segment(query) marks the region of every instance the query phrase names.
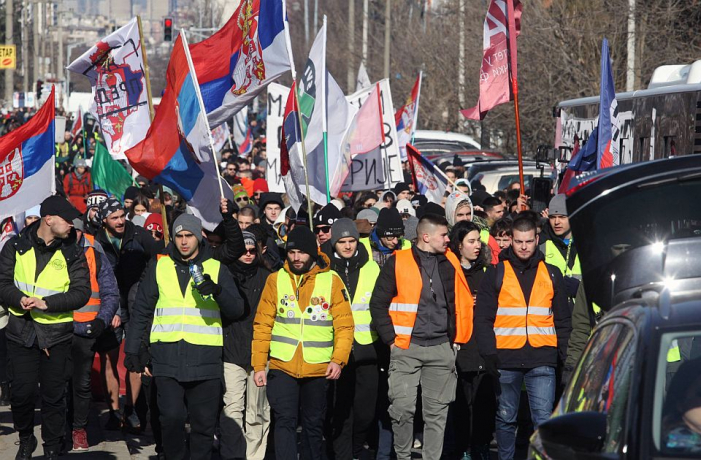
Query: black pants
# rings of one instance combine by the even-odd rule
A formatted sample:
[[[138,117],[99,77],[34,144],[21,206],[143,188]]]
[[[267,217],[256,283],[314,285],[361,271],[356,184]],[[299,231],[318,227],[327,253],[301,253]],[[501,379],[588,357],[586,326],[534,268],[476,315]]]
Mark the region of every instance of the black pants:
[[[73,429],[85,429],[87,422],[91,399],[91,373],[95,352],[94,347],[95,343],[95,339],[78,336],[73,336],[72,353],[73,368],[72,385],[72,411]]]
[[[221,396],[221,379],[214,379],[190,382],[181,382],[169,377],[155,377],[164,451],[168,460],[180,460],[186,458],[186,438],[185,425],[188,415],[190,423],[190,460],[210,460],[214,437],[215,426],[217,421]]]
[[[5,327],[0,330],[0,383],[4,383],[8,381],[8,375],[7,370],[8,364],[7,360],[8,358],[7,347],[7,343],[5,331]]]
[[[35,403],[38,383],[41,388],[41,432],[45,449],[50,450],[58,449],[65,431],[66,411],[66,393],[67,383],[72,374],[71,351],[71,341],[62,342],[49,348],[47,353],[36,345],[29,348],[8,340],[9,372],[11,387],[11,405],[14,427],[21,438],[30,436],[33,432]]]
[[[343,370],[340,379],[329,387],[329,401],[332,406],[329,411],[329,425],[327,429],[327,449],[333,450],[328,457],[338,460],[351,460],[360,456],[371,429],[375,427],[375,412],[378,390],[379,369],[377,363],[356,364],[352,359]]]
[[[489,374],[473,372],[459,372],[458,389],[453,412],[455,451],[459,456],[462,452],[470,452],[470,448],[476,448],[490,444],[495,427],[496,406],[496,396],[494,379]]]
[[[326,393],[327,387],[327,381],[324,377],[306,378],[297,379],[279,370],[270,370],[268,374],[267,395],[273,416],[274,422],[275,455],[277,460],[297,460],[297,434],[298,414],[300,414],[302,430],[300,460],[320,460],[322,452],[323,426],[325,417],[327,401]]]
[[[148,402],[148,411],[149,409],[151,427],[156,445],[155,449],[156,453],[163,453],[162,430],[160,419],[160,412],[158,406],[157,387],[155,379],[144,375],[142,378],[142,387],[141,394],[145,394]]]

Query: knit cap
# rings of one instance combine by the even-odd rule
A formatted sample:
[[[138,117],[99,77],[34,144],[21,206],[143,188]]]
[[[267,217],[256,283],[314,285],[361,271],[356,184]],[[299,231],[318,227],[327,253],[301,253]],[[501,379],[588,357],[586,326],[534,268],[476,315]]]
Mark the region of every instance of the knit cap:
[[[181,232],[188,231],[192,233],[196,238],[199,244],[202,240],[202,224],[200,219],[195,216],[191,214],[181,214],[175,221],[173,225],[173,234],[176,235]]]
[[[347,218],[340,218],[334,222],[331,228],[331,244],[335,245],[340,239],[350,237],[354,238],[357,240],[361,239],[359,233],[355,223],[351,219]]]

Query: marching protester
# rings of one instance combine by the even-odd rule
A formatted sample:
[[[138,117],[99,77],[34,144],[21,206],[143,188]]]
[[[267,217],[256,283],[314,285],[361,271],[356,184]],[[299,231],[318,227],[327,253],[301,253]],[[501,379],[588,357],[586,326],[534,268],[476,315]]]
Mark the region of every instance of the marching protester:
[[[203,243],[201,221],[193,215],[183,214],[173,222],[174,241],[164,253],[150,262],[139,285],[125,344],[125,368],[137,375],[147,372],[147,359],[140,351],[142,341],[149,336],[152,372],[156,382],[165,456],[168,460],[186,459],[185,421],[190,418],[190,459],[207,459],[211,457],[212,444],[221,395],[223,328],[222,318],[237,319],[243,312],[243,303],[232,277],[226,266],[213,259],[209,247]]]
[[[277,460],[297,459],[297,434],[298,418],[302,425],[301,446],[301,458],[320,459],[322,455],[323,426],[327,408],[326,393],[329,380],[338,380],[348,360],[353,342],[353,320],[348,292],[339,276],[331,270],[328,257],[319,251],[314,235],[308,227],[300,226],[293,229],[287,237],[286,250],[287,254],[284,267],[268,277],[254,321],[251,363],[255,371],[254,380],[257,386],[267,386],[267,396],[274,419],[275,456]]]
[[[81,213],[62,197],[50,196],[41,203],[41,219],[24,229],[22,233],[5,244],[0,254],[0,297],[9,308],[9,320],[6,330],[9,371],[11,378],[10,400],[14,427],[19,435],[19,448],[15,459],[29,460],[38,443],[34,433],[34,408],[38,384],[41,392],[41,419],[44,456],[48,459],[58,459],[66,424],[66,385],[71,376],[71,350],[73,334],[73,311],[86,305],[91,295],[89,270],[83,250],[77,245],[73,222]]]
[[[334,222],[331,229],[331,249],[327,255],[331,264],[331,269],[341,277],[348,291],[354,324],[354,339],[351,353],[347,363],[339,379],[330,386],[329,397],[329,425],[327,429],[327,449],[330,453],[329,457],[337,459],[358,459],[363,451],[365,442],[369,441],[371,428],[374,422],[379,380],[378,353],[378,336],[372,324],[369,303],[380,269],[376,262],[370,259],[365,247],[359,243],[360,236],[354,222],[347,218],[341,218]]]
[[[418,387],[421,383],[424,426],[422,457],[427,458],[441,458],[449,403],[454,401],[457,381],[453,343],[468,343],[472,333],[473,298],[458,259],[448,248],[448,221],[442,216],[427,214],[420,219],[417,230],[417,245],[409,249],[399,251],[389,258],[382,268],[370,301],[370,309],[376,329],[383,342],[391,347],[389,382],[390,415],[394,434],[394,446],[398,459],[410,459],[413,437],[413,424]]]
[[[528,216],[515,218],[512,229],[512,245],[500,255],[500,261],[496,266],[488,268],[480,284],[475,309],[474,325],[478,348],[487,372],[498,382],[498,406],[496,420],[496,435],[500,459],[513,459],[515,450],[517,418],[522,385],[526,388],[534,428],[548,419],[554,407],[556,371],[559,362],[564,362],[571,326],[565,286],[559,269],[544,262],[544,256],[538,249],[538,238],[535,221]]]

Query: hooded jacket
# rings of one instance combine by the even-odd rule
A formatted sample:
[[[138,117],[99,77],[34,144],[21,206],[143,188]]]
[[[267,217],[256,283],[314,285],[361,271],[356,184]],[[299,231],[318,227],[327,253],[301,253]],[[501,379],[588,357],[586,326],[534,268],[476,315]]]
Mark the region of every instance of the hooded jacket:
[[[37,233],[41,220],[24,229],[20,235],[14,237],[5,244],[0,254],[0,295],[3,305],[19,306],[21,298],[25,296],[14,284],[14,271],[17,254],[23,254],[33,248],[35,254],[37,275],[44,270],[56,251],[61,251],[66,261],[70,284],[67,292],[44,297],[48,312],[66,312],[81,308],[88,302],[91,292],[87,262],[82,249],[76,243],[76,233],[72,230],[67,239],[57,239],[47,246]],[[36,342],[41,349],[47,349],[58,343],[73,339],[73,322],[66,322],[51,324],[42,324],[35,322],[28,312],[20,317],[10,314],[6,334],[7,339],[29,348]]]
[[[506,259],[511,263],[525,298],[529,299],[540,261],[544,261],[543,253],[536,250],[533,256],[527,261],[520,261],[511,247],[501,252],[499,265],[488,267],[480,283],[475,310],[474,329],[481,356],[497,355],[502,369],[530,369],[541,366],[557,367],[559,360],[564,363],[567,352],[567,345],[571,329],[571,316],[567,301],[562,274],[556,267],[546,263],[546,267],[551,276],[554,292],[552,307],[557,338],[557,347],[533,347],[527,342],[521,349],[497,349],[494,327],[498,305],[499,290],[497,284],[497,272],[503,273],[503,263]]]
[[[214,346],[197,345],[181,340],[177,342],[156,342],[149,344],[153,367],[153,375],[159,377],[170,377],[182,382],[216,379],[222,376],[222,347]],[[132,310],[132,315],[125,342],[125,353],[138,354],[143,342],[149,343],[149,331],[159,294],[159,288],[156,277],[157,258],[153,258],[149,263],[140,282]],[[214,298],[220,309],[222,318],[237,319],[243,312],[243,301],[227,267],[222,264],[216,282],[222,289],[221,293]],[[189,262],[184,261],[174,245],[170,243],[165,251],[175,263],[179,286],[171,286],[172,289],[179,289],[183,294],[192,278],[189,272]],[[210,247],[203,242],[199,246],[199,252],[193,261],[201,265],[204,261],[212,258]]]
[[[473,209],[472,203],[469,196],[458,190],[456,190],[449,195],[446,199],[445,208],[445,213],[450,229],[456,224],[455,217],[455,213],[458,208],[458,205],[467,201],[472,211]]]
[[[268,363],[271,337],[277,311],[278,302],[277,285],[279,271],[270,275],[266,282],[254,321],[251,363],[255,371],[265,370]],[[353,342],[354,330],[354,324],[350,304],[350,297],[340,277],[334,273],[330,310],[333,318],[334,338],[334,345],[331,361],[342,366],[347,364]],[[282,371],[295,378],[321,377],[325,376],[328,363],[315,364],[307,363],[303,357],[302,347],[298,346],[292,359],[286,362],[270,357],[269,368]],[[330,265],[328,257],[324,253],[319,253],[316,264],[306,273],[301,278],[301,283],[296,287],[300,290],[298,303],[300,307],[310,305],[316,274],[330,271]],[[296,284],[300,278],[290,270],[289,262],[285,261],[284,267],[280,270],[285,270]]]

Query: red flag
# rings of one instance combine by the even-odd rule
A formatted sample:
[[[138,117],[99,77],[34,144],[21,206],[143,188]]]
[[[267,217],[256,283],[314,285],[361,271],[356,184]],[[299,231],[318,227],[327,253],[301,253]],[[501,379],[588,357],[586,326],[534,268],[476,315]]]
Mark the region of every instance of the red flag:
[[[522,5],[519,0],[492,0],[484,22],[484,40],[483,45],[484,53],[480,73],[480,94],[478,102],[475,107],[460,111],[467,119],[483,120],[488,111],[500,104],[511,101],[513,96],[511,91],[510,76],[515,82],[517,75],[516,55],[517,57],[516,38],[520,33],[520,20],[522,9]],[[507,9],[510,13],[513,9],[513,14],[507,14]],[[514,29],[516,33],[508,33]]]
[[[71,130],[71,134],[73,142],[77,142],[78,137],[79,133],[81,133],[83,129],[83,114],[81,108],[79,108],[76,118],[74,122]]]

